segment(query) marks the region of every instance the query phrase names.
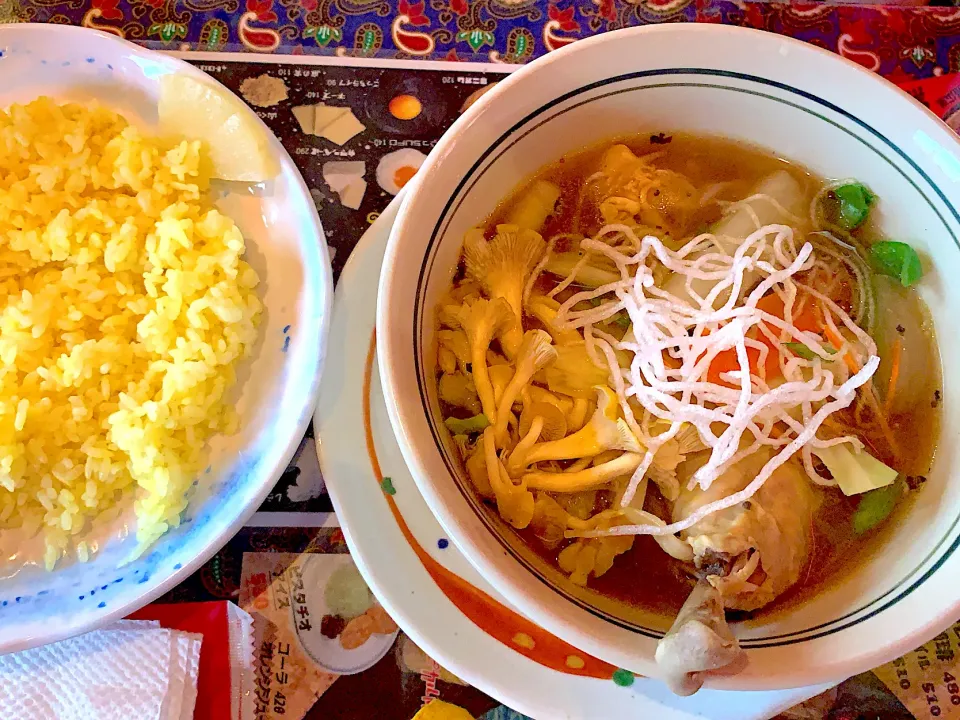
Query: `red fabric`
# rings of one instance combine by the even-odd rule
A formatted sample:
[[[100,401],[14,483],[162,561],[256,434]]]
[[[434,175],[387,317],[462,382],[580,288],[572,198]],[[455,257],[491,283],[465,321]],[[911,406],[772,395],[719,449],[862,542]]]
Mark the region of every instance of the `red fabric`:
[[[164,627],[203,635],[199,667],[197,702],[194,715],[195,720],[231,720],[230,713],[231,680],[229,635],[227,613],[227,601],[167,604],[152,604],[130,615],[128,619],[143,620],[157,620]]]
[[[938,77],[916,80],[907,80],[897,83],[900,87],[922,102],[942,119],[946,120],[955,113],[960,100],[960,73],[949,73]]]

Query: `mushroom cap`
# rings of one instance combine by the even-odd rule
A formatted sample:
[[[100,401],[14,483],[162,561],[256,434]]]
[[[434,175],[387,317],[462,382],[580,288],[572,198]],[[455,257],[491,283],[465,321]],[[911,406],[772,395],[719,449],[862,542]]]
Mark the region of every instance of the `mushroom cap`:
[[[566,436],[567,430],[566,418],[560,409],[555,405],[545,402],[534,402],[524,406],[519,422],[519,433],[521,437],[526,436],[535,417],[540,416],[543,420],[543,428],[539,437],[546,441],[559,440]]]

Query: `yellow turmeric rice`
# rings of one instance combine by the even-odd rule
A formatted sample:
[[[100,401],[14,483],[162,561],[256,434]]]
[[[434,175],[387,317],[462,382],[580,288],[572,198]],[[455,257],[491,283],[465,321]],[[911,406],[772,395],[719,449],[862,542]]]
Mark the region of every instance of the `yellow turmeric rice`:
[[[98,516],[135,497],[138,553],[179,522],[189,488],[201,469],[204,444],[215,433],[232,433],[238,420],[223,398],[235,381],[234,366],[254,341],[261,305],[254,291],[257,273],[243,261],[244,239],[233,221],[212,207],[201,143],[163,141],[145,136],[118,114],[103,108],[40,99],[0,111],[0,532],[15,528],[44,537],[46,566],[51,569]]]

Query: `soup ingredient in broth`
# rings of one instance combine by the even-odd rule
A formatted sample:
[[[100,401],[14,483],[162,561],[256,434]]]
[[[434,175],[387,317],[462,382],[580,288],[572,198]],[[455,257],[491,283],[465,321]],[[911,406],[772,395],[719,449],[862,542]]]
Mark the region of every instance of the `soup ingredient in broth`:
[[[869,235],[869,213],[880,200],[860,182],[825,183],[779,161],[715,140],[658,137],[658,142],[638,150],[619,143],[570,158],[544,171],[481,226],[466,232],[460,271],[439,308],[439,393],[447,427],[479,498],[495,503],[498,516],[569,578],[568,592],[617,574],[616,585],[642,586],[635,569],[668,563],[680,593],[688,596],[656,653],[664,677],[677,693],[696,692],[710,671],[734,672],[743,658],[725,611],[754,612],[771,606],[818,571],[811,562],[816,547],[819,566],[854,557],[866,538],[903,504],[902,474],[928,471],[936,420],[914,398],[930,397],[938,377],[931,327],[912,287],[923,275],[918,256],[910,245]],[[633,575],[616,572],[621,556],[633,555]],[[910,448],[897,437],[909,432],[918,434]],[[469,340],[469,358],[457,339],[459,331]]]
[[[676,693],[683,695],[692,694],[700,688],[707,672],[723,669],[728,672],[746,663],[746,656],[724,618],[724,603],[717,589],[704,580],[700,580],[678,613],[676,621],[673,626],[658,644],[655,655],[656,660],[669,677],[680,678],[672,685]],[[692,667],[698,668],[694,673],[688,670]]]
[[[780,465],[749,500],[710,514],[681,534],[694,551],[694,562],[707,569],[712,562],[724,565],[721,572],[706,575],[706,581],[719,590],[727,608],[748,611],[763,607],[797,582],[811,554],[813,519],[817,506],[817,501],[801,467],[795,463]],[[705,490],[698,486],[682,488],[672,510],[672,521],[687,518],[704,506],[743,490],[770,459],[772,452],[762,449],[732,465]],[[762,575],[756,572],[762,561]]]
[[[827,211],[834,221],[848,231],[853,230],[862,225],[868,217],[869,211],[876,199],[872,192],[861,183],[853,182],[840,185],[832,189],[829,194]]]
[[[464,259],[468,276],[482,287],[491,298],[501,298],[507,302],[513,314],[514,324],[504,330],[502,338],[503,349],[511,359],[517,355],[522,338],[523,295],[527,282],[545,249],[545,244],[538,232],[513,225],[500,225],[492,239],[488,240],[479,231],[468,234],[464,244]]]
[[[880,241],[871,246],[870,251],[871,260],[875,269],[879,272],[899,280],[903,287],[910,287],[922,278],[922,267],[917,253],[906,243],[890,241]]]
[[[890,516],[903,493],[903,484],[896,482],[886,486],[866,493],[862,496],[855,513],[853,517],[854,531],[859,534],[865,533],[876,527]]]
[[[137,554],[179,521],[193,480],[202,469],[203,446],[214,433],[234,431],[238,417],[223,399],[235,381],[234,366],[254,342],[261,305],[255,293],[258,275],[242,258],[246,243],[237,226],[210,204],[200,141],[159,141],[146,136],[118,114],[94,105],[63,104],[44,97],[0,112],[0,536],[20,543],[39,533],[45,544],[45,565],[50,569],[92,522],[132,504],[137,520]]]

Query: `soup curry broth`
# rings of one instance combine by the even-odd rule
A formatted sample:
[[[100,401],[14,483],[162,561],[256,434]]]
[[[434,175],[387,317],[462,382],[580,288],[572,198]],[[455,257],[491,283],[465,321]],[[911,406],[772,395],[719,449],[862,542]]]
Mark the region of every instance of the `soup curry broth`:
[[[485,224],[468,232],[454,284],[438,305],[437,382],[443,417],[463,465],[464,482],[514,553],[564,593],[623,622],[674,624],[658,648],[658,659],[678,693],[697,690],[704,671],[736,662],[741,654],[727,620],[791,607],[879,546],[924,483],[933,458],[940,414],[940,370],[932,324],[916,290],[926,268],[907,238],[883,238],[871,212],[881,202],[861,179],[828,181],[765,151],[716,138],[656,134],[610,142],[561,158],[505,198]],[[691,648],[690,621],[710,617],[708,648]],[[691,667],[690,655],[709,658],[708,667]]]

